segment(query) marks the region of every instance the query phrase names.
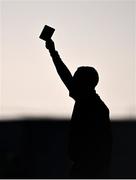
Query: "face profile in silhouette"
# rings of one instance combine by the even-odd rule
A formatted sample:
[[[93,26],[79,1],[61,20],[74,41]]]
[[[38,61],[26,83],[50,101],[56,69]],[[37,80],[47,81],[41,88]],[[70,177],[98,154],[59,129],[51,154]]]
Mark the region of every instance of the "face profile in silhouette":
[[[80,67],[79,67],[73,76],[72,80],[73,94],[80,95],[78,96],[83,95],[87,93],[87,94],[93,91],[98,83],[99,79],[99,77],[98,72],[92,67],[86,66],[82,66]]]

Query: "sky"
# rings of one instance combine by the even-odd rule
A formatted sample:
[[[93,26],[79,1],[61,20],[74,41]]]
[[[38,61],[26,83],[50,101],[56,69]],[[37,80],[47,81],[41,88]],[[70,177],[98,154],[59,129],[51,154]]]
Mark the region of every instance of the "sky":
[[[109,1],[103,0],[85,0],[79,1],[65,0],[52,0],[48,1],[44,0],[34,0],[13,1],[4,0],[0,1],[1,15],[1,22],[0,35],[1,49],[0,47],[1,57],[0,65],[1,71],[0,84],[1,100],[0,117],[26,116],[30,115],[52,117],[70,117],[74,106],[74,100],[69,97],[69,93],[59,78],[56,71],[48,51],[45,47],[45,42],[38,38],[45,24],[46,24],[56,29],[52,38],[54,40],[56,49],[58,51],[61,58],[73,74],[79,66],[91,66],[96,68],[100,77],[100,81],[96,89],[101,98],[110,109],[110,115],[113,119],[117,118],[136,117],[136,95],[135,91],[136,87],[136,76],[135,72],[136,66],[136,48],[135,44],[136,40],[135,32],[136,26],[136,1],[127,0],[113,0]]]

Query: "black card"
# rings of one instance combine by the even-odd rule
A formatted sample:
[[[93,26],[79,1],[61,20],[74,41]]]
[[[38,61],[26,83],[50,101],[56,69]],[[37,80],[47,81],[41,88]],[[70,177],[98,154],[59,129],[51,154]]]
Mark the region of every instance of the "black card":
[[[42,32],[41,33],[39,37],[41,39],[47,41],[45,40],[51,39],[52,36],[55,30],[55,29],[49,26],[45,25]]]

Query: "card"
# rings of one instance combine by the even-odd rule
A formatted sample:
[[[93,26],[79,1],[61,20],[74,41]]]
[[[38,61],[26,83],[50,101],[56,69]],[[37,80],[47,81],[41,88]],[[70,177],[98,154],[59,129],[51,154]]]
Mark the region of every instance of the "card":
[[[39,37],[41,39],[47,41],[45,40],[51,39],[52,36],[55,30],[55,29],[49,26],[45,25]]]

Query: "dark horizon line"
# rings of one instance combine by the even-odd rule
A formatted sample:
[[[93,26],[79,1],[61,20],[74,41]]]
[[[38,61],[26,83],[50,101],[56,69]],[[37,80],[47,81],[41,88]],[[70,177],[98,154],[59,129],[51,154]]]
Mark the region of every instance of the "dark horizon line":
[[[9,122],[16,121],[30,121],[28,120],[33,121],[33,120],[36,121],[56,121],[54,122],[59,121],[70,121],[71,118],[67,116],[66,117],[62,116],[61,117],[57,116],[44,116],[40,115],[42,116],[38,115],[34,116],[35,115],[22,115],[20,116],[15,116],[11,117],[13,116],[3,117],[1,115],[0,120],[0,122],[7,122],[11,121]],[[114,122],[136,122],[136,117],[123,117],[119,118],[111,118],[111,121]]]

